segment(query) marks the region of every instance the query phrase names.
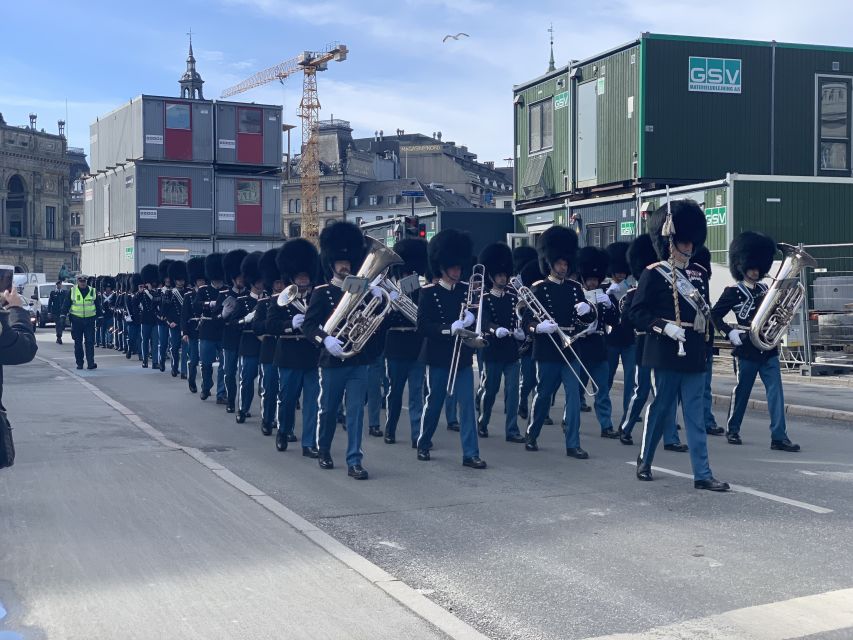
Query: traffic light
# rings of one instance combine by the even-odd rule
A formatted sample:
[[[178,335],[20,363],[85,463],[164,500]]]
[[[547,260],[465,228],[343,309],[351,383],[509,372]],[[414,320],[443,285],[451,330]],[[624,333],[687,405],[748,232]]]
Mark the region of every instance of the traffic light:
[[[419,227],[418,228],[417,237],[424,239],[426,238],[426,224],[422,223],[417,226]]]
[[[405,233],[405,237],[419,237],[419,229],[418,218],[415,216],[406,216],[404,221]]]

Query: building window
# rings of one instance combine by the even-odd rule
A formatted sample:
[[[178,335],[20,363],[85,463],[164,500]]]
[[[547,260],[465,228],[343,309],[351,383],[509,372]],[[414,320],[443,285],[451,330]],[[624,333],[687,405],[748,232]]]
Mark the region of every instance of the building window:
[[[189,178],[159,177],[159,195],[158,206],[165,207],[191,207],[191,182]]]
[[[261,109],[237,108],[238,118],[238,133],[257,134],[262,134],[262,113]]]
[[[258,180],[239,180],[236,182],[237,198],[237,205],[261,205],[261,182]]]
[[[376,221],[380,221],[383,220],[383,216],[381,215],[377,215],[375,219]]]
[[[75,231],[76,232],[72,232],[71,237],[71,245],[72,247],[76,247],[80,246],[80,233]]]
[[[529,138],[528,142],[529,153],[534,153],[550,149],[553,145],[553,100],[549,98],[545,100],[531,105],[529,109]]]
[[[358,215],[355,219],[355,224],[359,226],[363,223],[363,217],[359,216]]]
[[[390,205],[395,205],[397,196],[395,195],[390,195],[388,196],[387,197],[387,203]]]
[[[850,111],[849,104],[851,84],[850,79],[834,78],[821,78],[819,82],[818,119],[819,138],[818,143],[818,169],[822,172],[850,172]]]
[[[174,129],[191,130],[191,108],[188,104],[170,103],[166,103],[166,120],[165,125],[167,129]]]
[[[330,211],[331,209],[331,197],[327,196],[325,198],[325,211]]]
[[[359,201],[359,200],[357,196],[355,196],[351,198],[351,202],[350,206],[353,207],[358,207]]]
[[[332,211],[337,211],[337,196],[333,196],[332,199]]]
[[[297,214],[301,213],[301,200],[296,198],[295,203],[295,211]]]
[[[587,226],[587,245],[604,249],[610,244],[616,241],[617,230],[615,221],[614,223],[609,223],[590,225]]]
[[[378,204],[378,196],[374,195],[370,195],[372,196],[369,196],[369,205],[374,206]]]
[[[509,200],[505,200],[503,203],[503,208],[508,209],[512,209],[512,202]]]
[[[292,238],[301,237],[301,225],[296,222],[290,222],[289,225],[289,237]]]
[[[47,205],[45,213],[45,239],[56,239],[56,207]]]
[[[295,212],[295,208],[294,199],[289,199],[288,202],[288,213],[292,214],[293,213]]]

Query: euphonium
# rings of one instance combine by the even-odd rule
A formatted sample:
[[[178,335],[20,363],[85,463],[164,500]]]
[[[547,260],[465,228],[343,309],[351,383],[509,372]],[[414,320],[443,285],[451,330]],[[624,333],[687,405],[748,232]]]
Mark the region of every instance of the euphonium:
[[[783,243],[777,243],[778,248],[784,254],[784,259],[750,325],[749,337],[753,345],[761,351],[769,351],[777,347],[805,298],[805,290],[798,277],[801,270],[807,267],[817,267],[817,261],[802,249]]]
[[[367,280],[369,285],[358,293],[345,292],[329,318],[323,326],[324,333],[341,340],[344,359],[357,355],[380,325],[392,308],[391,298],[383,283],[387,269],[392,265],[404,263],[402,259],[394,252],[373,238],[368,238],[369,248],[367,256],[357,274],[357,278]],[[380,297],[373,296],[371,286],[378,286],[381,293]]]
[[[411,298],[404,294],[398,285],[390,279],[383,277],[377,285],[384,289],[390,294],[397,294],[391,296],[391,304],[393,308],[401,314],[409,321],[416,326],[417,322],[417,306]]]

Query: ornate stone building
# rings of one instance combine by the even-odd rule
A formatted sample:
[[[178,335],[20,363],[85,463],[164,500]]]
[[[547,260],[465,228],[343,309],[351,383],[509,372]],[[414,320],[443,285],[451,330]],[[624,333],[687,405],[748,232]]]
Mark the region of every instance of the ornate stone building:
[[[68,157],[67,141],[64,134],[64,122],[60,121],[57,135],[36,129],[36,115],[31,113],[29,126],[9,126],[0,113],[0,264],[13,264],[19,272],[45,272],[49,281],[56,277],[64,264],[67,269],[72,269],[73,258],[70,227],[70,178],[75,161]]]

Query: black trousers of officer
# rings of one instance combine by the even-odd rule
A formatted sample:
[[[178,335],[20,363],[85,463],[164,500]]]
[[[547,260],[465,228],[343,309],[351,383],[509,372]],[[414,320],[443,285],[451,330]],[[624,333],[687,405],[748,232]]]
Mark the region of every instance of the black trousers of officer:
[[[85,341],[85,358],[88,366],[92,366],[94,362],[95,317],[85,318],[80,318],[70,314],[71,324],[71,334],[74,341],[74,349],[76,362],[78,366],[82,366],[84,361],[84,339]]]

